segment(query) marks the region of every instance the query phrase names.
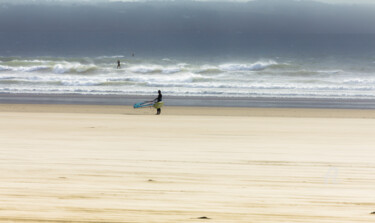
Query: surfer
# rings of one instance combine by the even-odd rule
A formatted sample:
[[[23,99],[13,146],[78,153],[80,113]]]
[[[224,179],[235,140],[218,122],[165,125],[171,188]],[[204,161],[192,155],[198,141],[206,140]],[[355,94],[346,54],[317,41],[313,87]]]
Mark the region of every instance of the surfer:
[[[120,60],[118,60],[117,63],[117,69],[120,69],[121,67]]]
[[[135,109],[140,108],[153,107],[157,109],[157,111],[156,115],[160,115],[161,111],[161,107],[163,107],[164,103],[162,100],[162,95],[160,90],[158,90],[158,97],[153,100],[149,101],[146,101],[134,104],[134,106],[133,106]]]
[[[154,101],[155,103],[162,102],[162,95],[160,90],[158,90],[158,97],[154,99]],[[157,107],[157,111],[156,115],[160,115],[161,111],[161,110],[160,106],[158,109]]]

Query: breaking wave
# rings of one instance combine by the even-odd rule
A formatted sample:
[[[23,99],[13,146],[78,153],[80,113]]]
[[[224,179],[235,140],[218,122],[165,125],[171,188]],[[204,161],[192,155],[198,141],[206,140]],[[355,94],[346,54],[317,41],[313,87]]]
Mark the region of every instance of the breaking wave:
[[[107,94],[146,94],[151,93],[158,89],[162,89],[166,94],[175,95],[195,95],[200,96],[213,95],[245,97],[252,96],[268,96],[277,97],[282,95],[320,97],[351,97],[356,98],[360,97],[375,98],[375,72],[358,69],[346,69],[334,66],[328,67],[321,67],[308,64],[294,63],[293,61],[281,62],[274,60],[263,60],[238,63],[234,62],[220,63],[212,63],[202,62],[196,63],[180,61],[168,58],[157,60],[128,59],[122,55],[87,58],[63,58],[43,57],[31,58],[9,57],[0,57],[0,92],[15,93],[24,92],[54,93]],[[117,59],[121,59],[121,69],[117,69]]]
[[[65,63],[63,64],[57,64],[53,66],[53,72],[57,74],[72,73],[84,73],[93,72],[97,70],[97,66],[93,64],[85,65],[77,63]]]
[[[275,61],[263,62],[260,62],[262,61],[251,64],[224,64],[219,66],[220,70],[225,71],[258,71],[263,70],[273,65],[276,65],[277,63]]]

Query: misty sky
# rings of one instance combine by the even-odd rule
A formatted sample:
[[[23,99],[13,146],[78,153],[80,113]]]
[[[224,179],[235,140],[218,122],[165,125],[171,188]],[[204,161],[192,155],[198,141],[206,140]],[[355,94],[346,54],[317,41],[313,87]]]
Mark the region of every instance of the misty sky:
[[[150,1],[148,0],[0,0],[0,3],[12,3],[19,2],[28,3],[32,2],[36,3],[51,2],[55,1],[56,2],[71,2],[75,3],[84,2],[90,3],[88,2],[113,2],[120,1],[127,2],[146,1]],[[316,0],[316,1],[334,4],[375,4],[375,0]],[[198,1],[209,1],[216,2],[214,1],[233,2],[247,2],[252,0],[195,0]],[[285,0],[280,0],[278,1],[282,2]],[[262,1],[268,1],[266,0],[259,0]],[[163,1],[167,1],[169,0],[165,0]],[[179,0],[174,0],[177,1]],[[305,0],[300,0],[303,1]]]
[[[82,51],[119,52],[134,50],[148,52],[163,52],[175,50],[181,52],[194,52],[202,50],[216,52],[221,51],[226,52],[253,51],[266,52],[265,47],[278,52],[309,48],[319,51],[329,49],[340,49],[344,47],[349,51],[375,48],[375,44],[372,40],[375,33],[375,4],[363,5],[357,3],[371,3],[364,0],[325,0],[330,3],[354,3],[358,5],[338,4],[329,4],[315,1],[293,0],[259,0],[247,2],[231,1],[214,2],[210,1],[151,1],[115,2],[108,0],[85,1],[81,0],[26,0],[0,0],[0,54],[8,51],[8,54],[40,51],[45,53]],[[57,8],[54,2],[60,2]],[[67,45],[73,50],[68,50]]]
[[[87,5],[81,0],[74,4],[66,4],[55,7],[51,0],[46,1],[50,4],[28,4],[32,2],[43,2],[29,0],[27,4],[6,4],[0,7],[0,31],[88,31],[111,32],[152,33],[170,33],[177,32],[189,34],[194,33],[225,33],[229,32],[234,34],[259,33],[348,33],[364,34],[368,33],[375,34],[375,5],[338,5],[309,1],[281,0],[260,0],[243,3],[230,1],[220,2],[201,1],[203,2],[189,1],[159,2],[155,1],[139,2],[110,2],[103,0],[97,0],[98,2],[105,1],[94,5]]]

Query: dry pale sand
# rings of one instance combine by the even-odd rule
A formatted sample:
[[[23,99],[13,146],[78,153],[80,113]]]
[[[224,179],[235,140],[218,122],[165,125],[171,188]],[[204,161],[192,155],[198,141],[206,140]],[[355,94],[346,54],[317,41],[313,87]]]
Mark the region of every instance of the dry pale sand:
[[[165,108],[162,116],[153,116],[154,110],[133,110],[129,107],[115,106],[110,107],[92,106],[42,105],[0,105],[0,222],[164,222],[320,222],[344,223],[349,222],[375,222],[375,215],[370,214],[375,208],[375,111],[345,110],[200,108]],[[197,219],[204,216],[211,219]]]

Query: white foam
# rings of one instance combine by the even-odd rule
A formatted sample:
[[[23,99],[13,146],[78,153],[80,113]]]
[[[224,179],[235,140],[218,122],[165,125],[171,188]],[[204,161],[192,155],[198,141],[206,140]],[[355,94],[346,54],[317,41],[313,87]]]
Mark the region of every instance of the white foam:
[[[12,70],[12,68],[8,66],[6,66],[0,65],[0,71],[8,71]]]
[[[344,79],[342,82],[342,83],[352,85],[359,85],[357,84],[364,85],[374,85],[375,83],[375,78],[353,78],[351,79]]]
[[[64,80],[60,82],[62,83],[61,84],[65,85],[66,86],[93,86],[98,85],[103,82],[99,81],[91,80]]]
[[[95,57],[98,59],[111,59],[122,58],[126,57],[123,55],[115,55],[111,56],[103,56]]]
[[[277,64],[275,61],[271,61],[265,62],[260,61],[252,64],[223,64],[218,67],[223,71],[258,71],[263,70],[272,65],[276,65]]]
[[[28,72],[32,72],[36,71],[49,69],[49,67],[47,66],[33,66],[31,67],[22,67],[18,68],[21,70],[19,71]]]
[[[128,77],[128,80],[131,81],[141,83],[155,84],[168,83],[184,83],[193,82],[195,78],[198,78],[202,76],[196,74],[190,73],[183,73],[185,74],[165,75],[136,75]]]
[[[47,66],[34,66],[26,67],[22,66],[18,67],[4,66],[0,65],[0,71],[10,71],[27,72],[33,72],[35,71],[49,69],[49,67]]]
[[[54,66],[53,71],[54,73],[58,74],[62,74],[70,70],[66,68],[61,64],[58,64]]]
[[[75,92],[85,94],[99,93],[104,94],[116,93],[123,94],[146,94],[154,92],[156,88],[162,88],[163,92],[173,95],[221,95],[226,96],[271,95],[278,96],[283,95],[304,96],[309,95],[313,97],[317,95],[322,97],[336,95],[345,95],[349,96],[358,95],[375,98],[375,77],[368,70],[350,68],[352,70],[336,69],[341,67],[328,67],[313,69],[311,64],[303,65],[303,64],[287,65],[273,61],[260,61],[253,63],[192,64],[177,62],[174,58],[162,61],[158,60],[156,64],[149,61],[128,61],[126,65],[122,63],[122,69],[116,69],[116,64],[112,59],[121,55],[105,56],[108,60],[90,60],[86,58],[69,59],[59,58],[13,60],[0,61],[0,84],[3,88],[0,92],[43,92],[47,93],[60,92]]]
[[[222,71],[219,67],[207,64],[206,64],[202,66],[198,69],[198,71],[196,72],[203,73],[220,73]]]
[[[156,72],[157,71],[161,71],[162,69],[162,67],[161,66],[153,65],[142,65],[138,66],[134,66],[129,68],[130,71],[134,73],[143,73],[143,74]]]
[[[343,72],[342,70],[319,70],[316,72],[320,73],[335,74],[337,74]]]
[[[72,63],[64,62],[66,63],[61,63],[54,65],[53,70],[53,71],[55,74],[59,74],[70,73],[70,72],[75,73],[84,73],[88,71],[97,69],[97,66],[93,64],[86,65],[78,63]]]
[[[163,68],[162,71],[163,74],[171,74],[176,73],[181,71],[181,69],[177,67],[166,67],[168,68]]]
[[[171,74],[179,72],[182,70],[180,67],[172,67],[174,66],[165,67],[158,65],[141,65],[137,66],[134,66],[129,68],[128,70],[134,73],[148,74],[149,73],[156,73]]]
[[[36,64],[34,63],[45,64],[53,61],[47,60],[43,60],[37,59],[29,60],[25,59],[27,60],[12,60],[12,62],[25,63],[32,63]]]
[[[186,67],[190,65],[187,63],[178,63],[177,66],[181,68],[185,68]]]

